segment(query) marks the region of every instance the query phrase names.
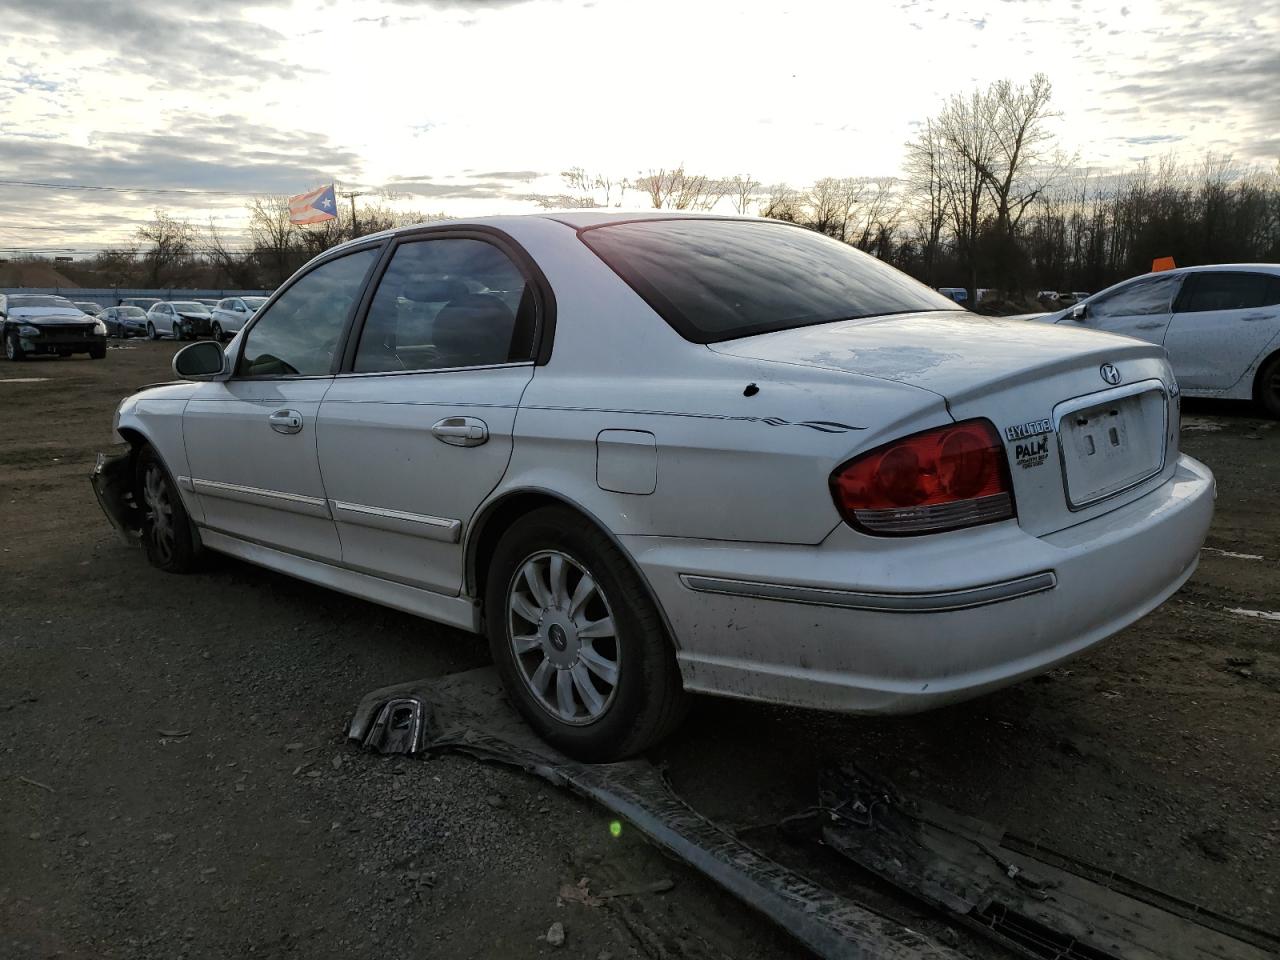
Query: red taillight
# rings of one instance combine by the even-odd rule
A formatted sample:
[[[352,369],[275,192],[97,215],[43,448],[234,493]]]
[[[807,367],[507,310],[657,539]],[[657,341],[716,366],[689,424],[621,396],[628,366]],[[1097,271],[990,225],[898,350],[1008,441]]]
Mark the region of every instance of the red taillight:
[[[1006,519],[1015,516],[1005,450],[992,423],[980,418],[928,431],[898,440],[844,463],[831,474],[830,487],[837,508],[846,522],[874,534],[907,534],[936,532]]]

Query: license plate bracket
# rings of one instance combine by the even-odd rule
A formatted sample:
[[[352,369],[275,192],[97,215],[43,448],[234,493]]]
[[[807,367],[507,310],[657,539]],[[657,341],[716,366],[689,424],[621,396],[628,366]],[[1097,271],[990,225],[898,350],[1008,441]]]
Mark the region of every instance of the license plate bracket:
[[[1125,394],[1109,392],[1085,399],[1058,413],[1058,437],[1068,506],[1073,510],[1078,510],[1120,493],[1159,473],[1164,464],[1167,411],[1163,391],[1153,388]]]

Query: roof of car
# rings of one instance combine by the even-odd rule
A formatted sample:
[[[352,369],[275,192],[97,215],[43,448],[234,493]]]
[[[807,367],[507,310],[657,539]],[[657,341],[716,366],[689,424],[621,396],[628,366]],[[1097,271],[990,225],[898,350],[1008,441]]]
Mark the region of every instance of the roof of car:
[[[562,224],[575,230],[612,223],[624,223],[648,220],[685,220],[689,219],[738,220],[753,222],[782,222],[759,217],[680,210],[660,210],[648,209],[632,210],[592,208],[544,211],[536,213],[430,220],[403,226],[352,239],[327,250],[321,256],[359,244],[429,227],[488,227],[500,229],[531,220],[546,220]]]

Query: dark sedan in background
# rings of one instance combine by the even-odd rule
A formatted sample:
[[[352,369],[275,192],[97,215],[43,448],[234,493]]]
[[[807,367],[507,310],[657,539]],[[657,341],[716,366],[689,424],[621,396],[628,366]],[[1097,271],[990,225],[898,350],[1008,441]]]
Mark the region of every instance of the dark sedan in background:
[[[126,305],[107,308],[98,316],[106,325],[109,336],[123,338],[134,336],[145,336],[147,332],[147,316],[145,311],[139,307]]]
[[[69,300],[58,295],[0,295],[0,336],[3,340],[6,357],[12,361],[22,360],[31,355],[46,355],[69,356],[75,353],[87,353],[94,359],[105,358],[107,329],[102,320],[90,316]]]

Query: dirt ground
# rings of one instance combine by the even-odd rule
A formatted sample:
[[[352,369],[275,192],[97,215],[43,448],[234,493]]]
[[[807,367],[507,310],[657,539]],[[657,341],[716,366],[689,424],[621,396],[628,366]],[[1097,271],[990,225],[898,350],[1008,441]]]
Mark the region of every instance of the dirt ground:
[[[378,758],[347,748],[344,726],[362,695],[375,687],[481,665],[484,648],[467,635],[223,558],[196,577],[167,577],[112,537],[86,482],[94,453],[111,443],[110,413],[123,394],[166,378],[174,344],[132,341],[100,362],[79,358],[0,366],[0,957],[442,957],[720,958],[804,956],[785,934],[627,831],[613,839],[606,813],[520,774],[454,756],[425,762]],[[815,803],[819,771],[833,761],[852,758],[961,811],[1004,825],[1011,833],[1280,933],[1280,556],[1280,428],[1242,404],[1187,403],[1182,447],[1214,468],[1219,484],[1217,514],[1198,573],[1168,604],[1102,647],[1045,677],[958,707],[910,718],[854,720],[708,699],[654,757],[686,800],[782,858],[928,932],[944,934],[941,920],[769,825]],[[671,880],[669,891],[620,898],[600,907],[556,903],[559,887],[585,876],[594,888]],[[977,958],[1003,955],[962,935],[959,949]],[[563,947],[540,940],[555,920],[567,930]]]

